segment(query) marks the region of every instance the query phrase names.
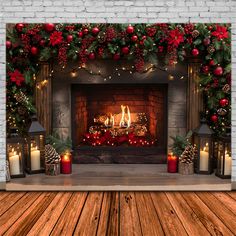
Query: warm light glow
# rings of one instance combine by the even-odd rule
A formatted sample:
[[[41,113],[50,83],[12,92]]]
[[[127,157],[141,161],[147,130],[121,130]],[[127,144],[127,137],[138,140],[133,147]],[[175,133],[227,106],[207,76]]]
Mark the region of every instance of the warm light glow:
[[[125,127],[129,128],[131,124],[131,116],[129,108],[129,106],[127,106],[121,105],[122,114],[121,118],[120,123],[119,122],[120,127]]]

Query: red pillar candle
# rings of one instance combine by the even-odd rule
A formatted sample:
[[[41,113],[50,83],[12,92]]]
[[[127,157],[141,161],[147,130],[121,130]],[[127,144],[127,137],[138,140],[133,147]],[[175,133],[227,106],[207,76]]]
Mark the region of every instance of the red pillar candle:
[[[169,173],[176,173],[178,169],[178,157],[174,156],[171,152],[171,154],[168,154],[167,163],[167,169]]]
[[[71,174],[72,172],[72,157],[71,153],[66,153],[62,155],[61,156],[61,173],[64,174]]]

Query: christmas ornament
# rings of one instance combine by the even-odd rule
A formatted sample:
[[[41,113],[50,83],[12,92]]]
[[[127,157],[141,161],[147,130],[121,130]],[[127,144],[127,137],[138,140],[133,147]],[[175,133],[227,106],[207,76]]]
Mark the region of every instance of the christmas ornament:
[[[95,58],[95,54],[92,52],[88,54],[90,55],[88,56],[90,60],[94,60]]]
[[[213,54],[215,51],[215,47],[213,45],[209,45],[209,47],[207,49],[208,53]]]
[[[54,46],[61,44],[63,40],[62,33],[63,32],[55,31],[50,35],[50,43],[53,47]]]
[[[192,50],[192,55],[195,57],[199,55],[199,50],[195,48]]]
[[[6,48],[9,49],[13,46],[12,45],[11,41],[7,40],[6,43]]]
[[[92,34],[95,35],[97,35],[99,33],[100,29],[98,27],[94,27],[92,30]]]
[[[209,62],[209,66],[215,66],[215,62],[212,58]]]
[[[129,52],[129,48],[126,46],[121,49],[123,50],[121,50],[123,54],[128,54]]]
[[[131,38],[132,41],[135,42],[139,39],[138,38],[137,35],[133,35]]]
[[[225,84],[222,89],[223,92],[228,93],[230,90],[230,85],[229,84]]]
[[[40,45],[40,46],[44,47],[46,42],[44,39],[41,39],[39,43]]]
[[[73,41],[73,35],[68,35],[67,38],[67,42],[69,43]]]
[[[192,33],[193,38],[194,38],[198,37],[200,33],[199,32],[198,30],[194,30]]]
[[[219,108],[217,111],[218,115],[225,116],[227,114],[227,110],[223,108]]]
[[[213,75],[220,76],[223,74],[223,68],[221,66],[217,66],[214,70],[213,72],[215,74]]]
[[[221,107],[225,107],[229,105],[229,100],[227,98],[223,98],[219,100],[219,103]]]
[[[211,42],[210,38],[204,38],[203,40],[203,44],[206,46],[208,46]]]
[[[31,47],[31,54],[35,56],[36,55],[38,54],[38,48],[36,47]]]
[[[204,65],[203,67],[202,65],[202,71],[204,74],[208,74],[209,72],[209,66],[208,65]]]
[[[44,27],[47,32],[51,32],[55,29],[55,25],[52,23],[48,23],[44,25],[46,26]]]
[[[88,28],[84,28],[83,30],[83,34],[86,35],[90,32],[89,31]]]
[[[215,123],[218,121],[218,116],[215,114],[211,116],[211,121]]]
[[[78,37],[81,38],[83,37],[83,32],[81,31],[78,32]]]
[[[228,38],[228,33],[227,28],[223,26],[217,25],[216,28],[216,30],[211,33],[211,35],[217,37],[218,40],[222,40],[223,39]]]
[[[213,28],[211,24],[209,27],[208,25],[208,30],[210,30],[210,32]]]
[[[126,28],[126,33],[129,34],[133,34],[134,32],[134,27],[130,25]]]
[[[117,53],[113,55],[113,59],[115,60],[119,60],[120,58],[120,54]]]
[[[18,23],[18,25],[17,23],[15,27],[18,32],[22,32],[23,29],[25,25],[22,23]]]

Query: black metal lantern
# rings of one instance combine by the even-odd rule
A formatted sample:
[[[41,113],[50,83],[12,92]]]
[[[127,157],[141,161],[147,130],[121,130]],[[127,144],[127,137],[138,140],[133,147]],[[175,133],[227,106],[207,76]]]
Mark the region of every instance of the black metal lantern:
[[[7,155],[7,159],[9,163],[9,167],[10,173],[11,178],[20,178],[25,177],[24,167],[25,147],[25,139],[18,136],[17,132],[17,128],[11,128],[10,131],[10,135],[8,139],[7,137],[7,151],[6,149]]]
[[[26,163],[26,171],[30,174],[43,173],[45,170],[45,139],[46,131],[38,121],[36,116],[34,116],[33,115],[31,124],[28,130],[28,138],[27,142],[28,148],[27,146],[28,153]]]
[[[193,135],[193,142],[194,144],[197,148],[197,153],[195,161],[195,172],[199,174],[211,174],[213,171],[212,165],[213,155],[213,139],[212,141],[213,132],[206,123],[206,119],[202,119],[201,122],[200,126],[194,130]]]
[[[230,133],[228,133],[224,136],[219,137],[218,142],[218,148],[217,163],[216,176],[217,176],[224,179],[231,178],[232,165],[231,148],[231,138]]]

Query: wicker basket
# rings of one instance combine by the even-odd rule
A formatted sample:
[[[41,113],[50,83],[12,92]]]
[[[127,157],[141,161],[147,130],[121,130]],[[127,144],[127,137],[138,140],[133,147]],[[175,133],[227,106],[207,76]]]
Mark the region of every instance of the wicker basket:
[[[60,174],[60,163],[56,163],[58,164],[45,164],[45,174],[48,175],[52,176],[56,176]]]
[[[192,163],[183,163],[179,162],[179,173],[183,175],[190,175],[194,174],[194,164]]]

